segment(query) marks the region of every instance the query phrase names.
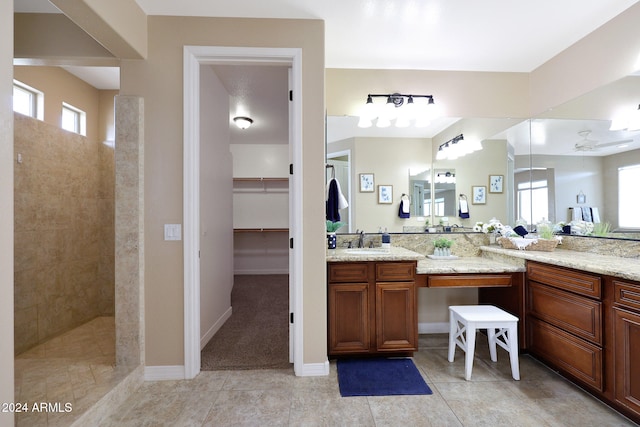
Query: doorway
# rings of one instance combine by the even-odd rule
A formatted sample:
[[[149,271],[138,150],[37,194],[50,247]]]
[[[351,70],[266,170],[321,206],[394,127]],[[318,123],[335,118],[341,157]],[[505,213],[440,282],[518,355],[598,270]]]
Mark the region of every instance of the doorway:
[[[302,93],[301,74],[301,50],[281,48],[247,48],[225,47],[185,46],[184,51],[184,258],[185,271],[184,290],[185,317],[184,321],[185,351],[185,378],[189,379],[194,377],[200,372],[200,234],[200,73],[202,65],[237,64],[248,65],[288,65],[291,69],[291,101],[292,109],[289,122],[290,173],[289,184],[289,237],[291,242],[301,242],[302,205],[301,200],[301,182],[297,179],[296,171],[302,163],[301,130],[301,99]],[[291,319],[302,319],[302,270],[301,245],[290,245],[289,256],[289,287]],[[302,351],[302,321],[294,321],[290,326],[290,350],[295,372],[301,371],[303,366]]]

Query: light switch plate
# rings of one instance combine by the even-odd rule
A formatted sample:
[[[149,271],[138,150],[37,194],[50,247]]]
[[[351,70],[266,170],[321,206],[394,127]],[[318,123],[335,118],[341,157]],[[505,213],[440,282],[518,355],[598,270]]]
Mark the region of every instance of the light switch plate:
[[[181,224],[164,224],[164,240],[167,241],[177,241],[181,240]]]

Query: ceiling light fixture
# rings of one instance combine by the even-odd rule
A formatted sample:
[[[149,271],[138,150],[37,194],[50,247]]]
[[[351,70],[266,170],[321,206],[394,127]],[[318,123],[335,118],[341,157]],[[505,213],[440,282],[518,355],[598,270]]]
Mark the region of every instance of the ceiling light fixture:
[[[358,126],[362,128],[367,128],[372,126],[375,119],[377,127],[386,127],[390,126],[393,120],[396,127],[408,127],[413,120],[416,127],[423,127],[428,126],[433,118],[437,116],[435,103],[432,95],[409,95],[395,93],[391,94],[368,94],[366,103],[361,112]],[[386,103],[374,103],[374,98],[386,98]],[[427,101],[420,101],[424,99]]]
[[[461,134],[440,145],[436,157],[437,160],[446,160],[444,159],[452,160],[456,159],[472,152],[482,150],[482,146],[479,140],[465,140],[463,134]]]
[[[252,125],[253,121],[251,118],[243,116],[238,116],[233,118],[233,120],[237,127],[241,129],[246,129],[250,127]]]

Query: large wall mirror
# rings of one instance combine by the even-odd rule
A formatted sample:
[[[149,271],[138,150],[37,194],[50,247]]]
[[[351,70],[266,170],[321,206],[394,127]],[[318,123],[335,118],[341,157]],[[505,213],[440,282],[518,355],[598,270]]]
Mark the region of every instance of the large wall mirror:
[[[400,131],[392,128],[358,130],[356,117],[327,117],[327,158],[340,157],[346,172],[344,188],[348,188],[350,203],[348,223],[340,232],[353,232],[358,229],[376,233],[381,226],[395,232],[425,228],[428,224],[437,225],[439,216],[447,217],[450,223],[469,230],[476,221],[485,222],[494,217],[511,224],[521,217],[532,225],[544,219],[555,222],[592,217],[612,225],[607,237],[631,239],[640,239],[640,231],[633,221],[638,209],[620,209],[636,199],[634,191],[621,194],[620,174],[628,167],[640,164],[640,132],[626,129],[611,130],[613,115],[628,116],[637,111],[640,100],[640,76],[632,75],[581,96],[546,113],[529,119],[506,119],[456,118],[445,119],[429,132],[418,129]],[[482,135],[483,151],[454,160],[434,160],[438,137],[445,134],[461,133]],[[485,204],[473,204],[470,197],[474,187],[488,186],[491,175],[504,175],[504,187],[502,193],[487,193]],[[455,173],[454,202],[448,203],[438,196],[444,190],[436,189],[435,177],[441,172]],[[394,204],[378,204],[376,191],[379,185],[392,186]],[[403,193],[411,197],[412,218],[398,218],[398,204]],[[374,177],[374,192],[361,192],[356,177],[365,171]],[[458,218],[458,201],[461,194],[469,199],[470,219]],[[441,201],[443,209],[454,209],[439,212]]]
[[[490,175],[504,177],[508,174],[509,152],[506,140],[492,140],[486,137],[506,128],[514,120],[445,118],[434,122],[430,128],[373,128],[362,129],[357,127],[358,118],[349,116],[331,117],[327,119],[327,163],[331,165],[331,172],[348,169],[347,174],[339,178],[340,186],[349,202],[349,208],[341,212],[341,221],[347,224],[337,232],[342,233],[359,231],[374,232],[383,229],[393,232],[414,232],[447,225],[452,226],[457,230],[471,231],[476,221],[488,221],[495,216],[506,222],[508,218],[508,203],[510,191],[508,186],[499,192],[488,193],[482,204],[470,205],[470,218],[460,218],[459,213],[459,197],[470,198],[474,187],[488,188]],[[436,160],[435,155],[439,146],[437,140],[451,138],[448,133],[459,134],[463,132],[465,139],[476,138],[482,143],[483,149],[454,160]],[[380,203],[378,192],[381,185],[392,190],[392,204]],[[410,201],[410,217],[402,218],[399,211],[402,198]],[[373,180],[373,188],[363,189],[359,178],[364,174]],[[331,178],[328,171],[327,179]]]
[[[633,191],[624,192],[624,185],[634,187],[638,178],[624,178],[635,173],[633,166],[640,165],[640,130],[629,130],[627,121],[635,114],[640,114],[637,107],[640,100],[640,76],[633,75],[609,84],[573,100],[537,117],[521,122],[496,136],[507,140],[514,147],[515,155],[514,186],[515,190],[513,208],[515,215],[533,223],[546,219],[555,223],[583,219],[610,225],[609,230],[604,229],[604,237],[631,239],[640,239],[640,224],[637,213],[638,204]]]

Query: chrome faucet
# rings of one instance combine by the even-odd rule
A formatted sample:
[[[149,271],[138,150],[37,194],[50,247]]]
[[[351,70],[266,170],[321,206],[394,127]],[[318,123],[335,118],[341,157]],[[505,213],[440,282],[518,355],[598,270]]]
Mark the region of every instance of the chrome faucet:
[[[364,248],[364,241],[365,235],[364,230],[362,230],[359,232],[358,247],[359,248]]]

